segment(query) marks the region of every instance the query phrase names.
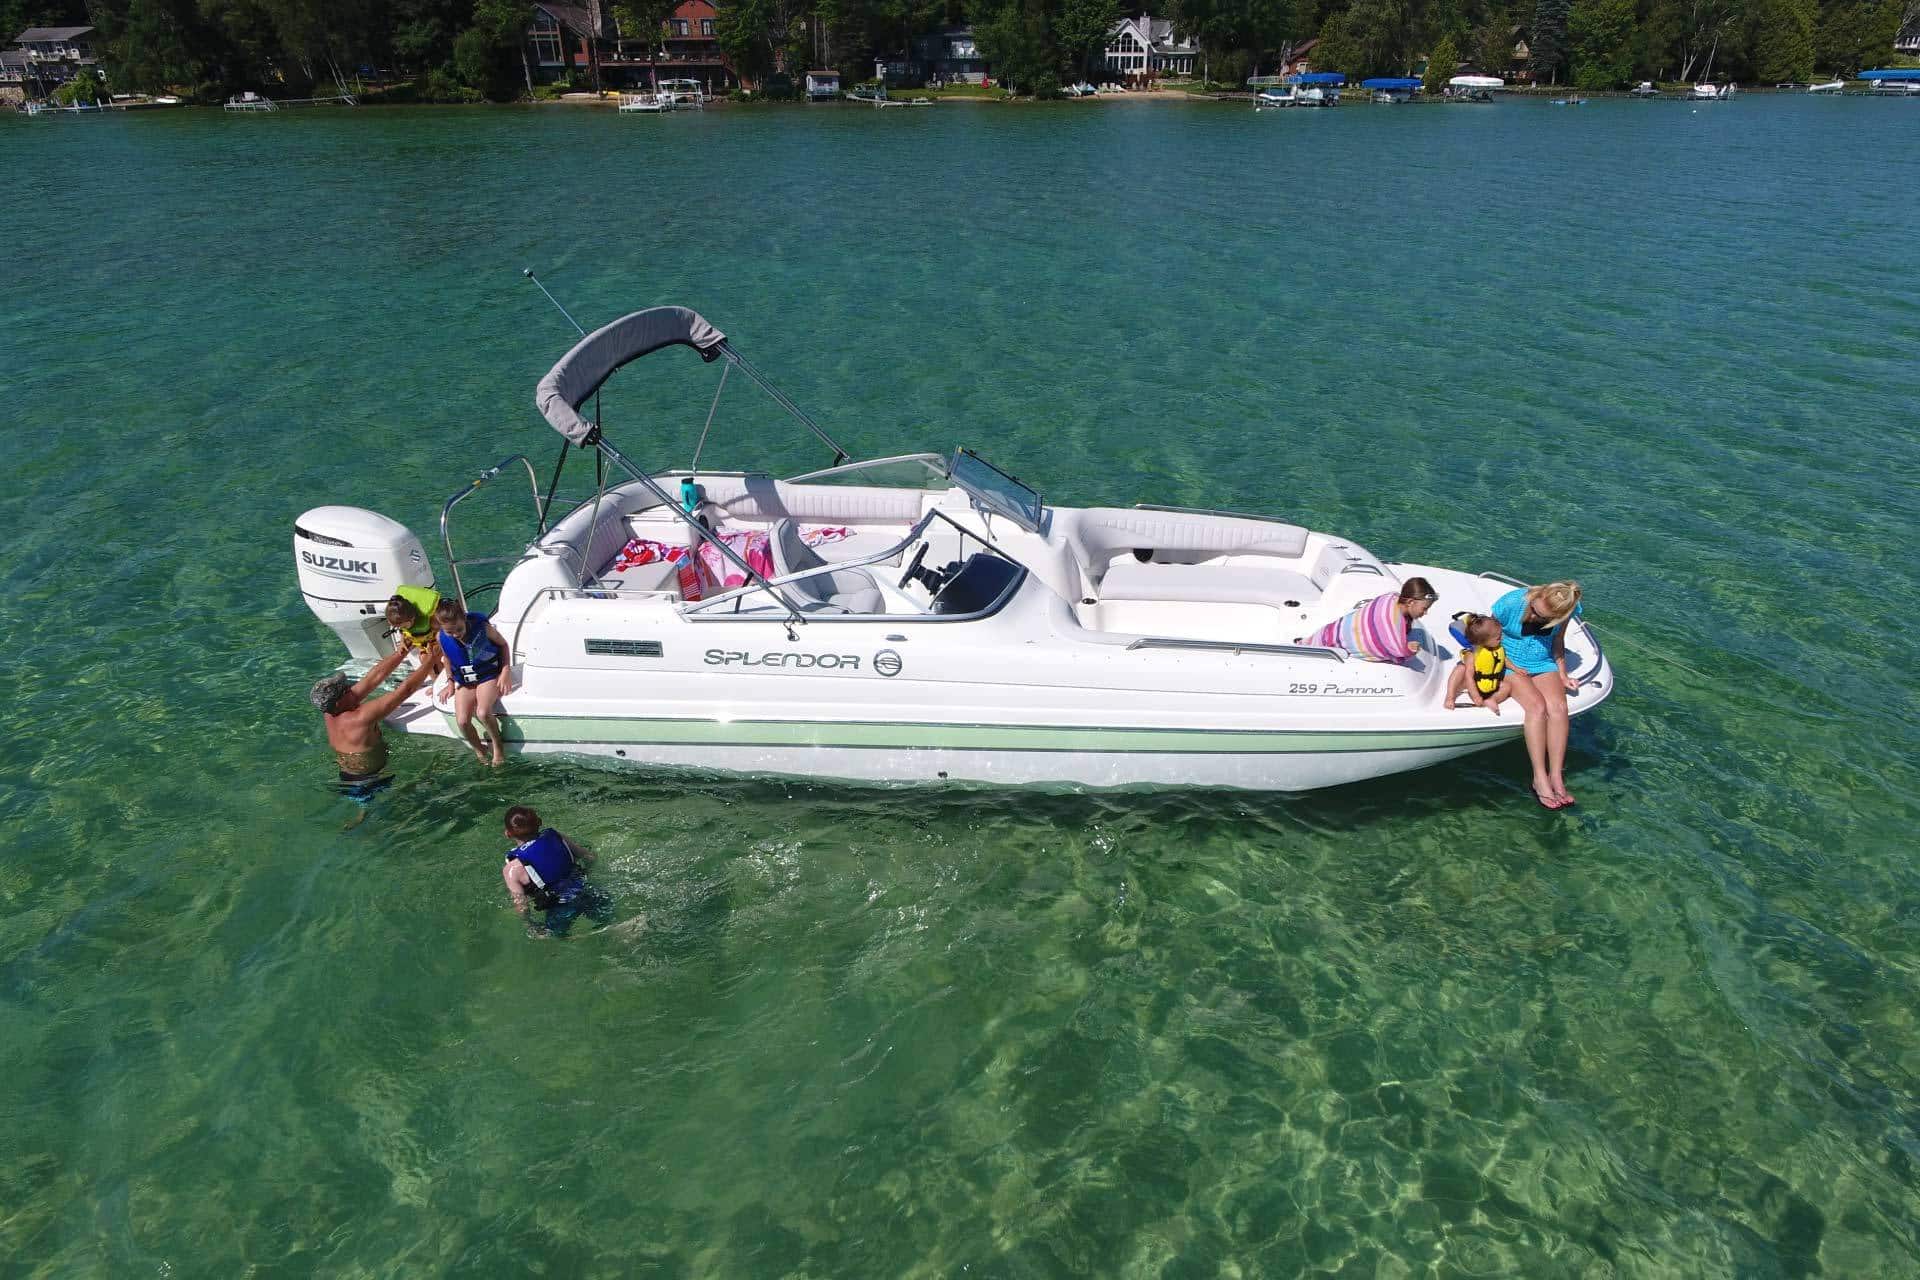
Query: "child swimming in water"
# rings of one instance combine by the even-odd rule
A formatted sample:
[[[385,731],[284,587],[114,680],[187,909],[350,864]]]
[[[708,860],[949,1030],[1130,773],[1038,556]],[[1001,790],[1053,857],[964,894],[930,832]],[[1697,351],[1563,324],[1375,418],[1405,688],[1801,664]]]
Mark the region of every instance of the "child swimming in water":
[[[1450,676],[1444,704],[1448,709],[1456,709],[1461,692],[1467,693],[1473,706],[1490,708],[1499,715],[1499,704],[1512,696],[1512,689],[1507,680],[1502,625],[1496,618],[1463,611],[1454,615],[1451,632],[1461,646],[1460,659]]]
[[[529,806],[516,805],[506,811],[503,835],[514,845],[507,855],[501,872],[515,910],[528,922],[530,932],[541,932],[529,913],[536,908],[546,913],[545,932],[561,932],[574,916],[592,905],[584,877],[594,861],[594,853],[551,827],[543,827],[539,814]]]
[[[455,688],[455,717],[458,728],[481,762],[498,766],[504,762],[501,732],[495,709],[499,699],[512,691],[511,655],[506,641],[491,623],[487,614],[466,612],[456,600],[443,600],[435,611],[435,621],[439,628],[438,644]],[[476,717],[487,733],[490,752],[472,725]]]

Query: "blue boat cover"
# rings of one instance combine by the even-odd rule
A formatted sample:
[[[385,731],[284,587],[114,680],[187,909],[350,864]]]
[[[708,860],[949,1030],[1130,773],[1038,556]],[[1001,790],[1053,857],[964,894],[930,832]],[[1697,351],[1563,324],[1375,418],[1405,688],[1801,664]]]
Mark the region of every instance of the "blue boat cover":
[[[1287,78],[1289,83],[1301,85],[1344,85],[1346,81],[1345,73],[1331,72],[1309,72],[1292,75]]]
[[[1920,81],[1920,69],[1878,69],[1859,72],[1858,78],[1867,81]]]
[[[1370,78],[1361,82],[1361,87],[1376,90],[1408,90],[1420,88],[1423,83],[1422,79],[1410,77]]]

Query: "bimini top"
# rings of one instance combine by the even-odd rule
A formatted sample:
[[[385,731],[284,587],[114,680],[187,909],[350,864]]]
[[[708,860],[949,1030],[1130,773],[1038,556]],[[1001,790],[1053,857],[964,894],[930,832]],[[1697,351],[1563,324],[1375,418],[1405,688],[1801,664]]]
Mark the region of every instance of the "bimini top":
[[[1857,78],[1864,81],[1920,81],[1920,69],[1877,69],[1861,71]]]
[[[725,336],[692,310],[675,306],[664,306],[631,313],[585,336],[538,383],[535,404],[548,423],[574,444],[584,443],[593,430],[593,424],[583,419],[577,411],[621,366],[670,345],[688,345],[710,362],[719,356]]]
[[[1460,75],[1449,79],[1449,87],[1473,89],[1498,89],[1506,87],[1504,81],[1500,77],[1477,75]]]
[[[1346,81],[1345,73],[1333,72],[1309,72],[1296,74],[1286,77],[1289,83],[1301,85],[1322,85],[1335,86],[1344,85]]]
[[[1423,83],[1422,79],[1410,77],[1378,77],[1364,80],[1360,83],[1362,88],[1374,90],[1397,91],[1419,89]]]

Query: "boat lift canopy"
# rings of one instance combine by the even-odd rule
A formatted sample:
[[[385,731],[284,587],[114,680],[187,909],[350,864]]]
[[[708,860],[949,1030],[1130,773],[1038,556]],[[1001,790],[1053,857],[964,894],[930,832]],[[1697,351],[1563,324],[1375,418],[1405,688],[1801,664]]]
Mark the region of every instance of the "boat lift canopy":
[[[1342,86],[1347,82],[1344,73],[1334,72],[1308,72],[1295,74],[1287,77],[1287,82],[1291,84],[1314,86]]]
[[[1455,88],[1492,90],[1505,88],[1505,82],[1500,77],[1476,75],[1460,75],[1451,78],[1448,82],[1449,86]]]
[[[1377,77],[1361,81],[1361,88],[1382,91],[1406,91],[1419,89],[1423,83],[1421,79],[1413,77]]]
[[[1857,78],[1864,81],[1879,82],[1903,82],[1920,81],[1920,68],[1908,69],[1878,69],[1861,71]]]

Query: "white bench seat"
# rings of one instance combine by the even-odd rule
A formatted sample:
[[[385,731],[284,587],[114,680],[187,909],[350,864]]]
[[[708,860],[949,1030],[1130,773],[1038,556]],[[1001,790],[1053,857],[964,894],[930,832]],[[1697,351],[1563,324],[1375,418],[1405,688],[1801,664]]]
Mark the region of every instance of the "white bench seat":
[[[1309,601],[1319,598],[1320,592],[1304,574],[1276,568],[1204,564],[1191,565],[1146,563],[1122,560],[1110,566],[1099,585],[1099,598],[1104,601],[1187,601],[1200,603],[1249,604],[1285,607],[1287,601]]]

